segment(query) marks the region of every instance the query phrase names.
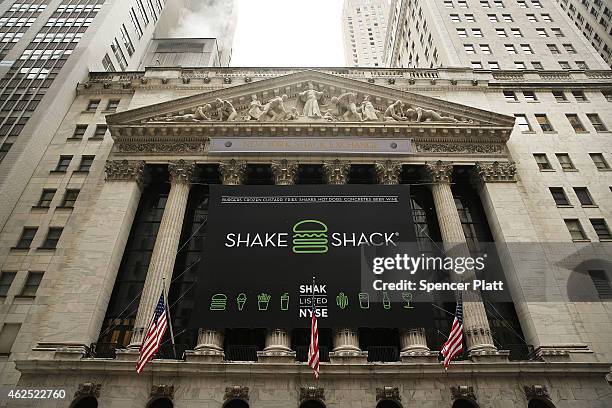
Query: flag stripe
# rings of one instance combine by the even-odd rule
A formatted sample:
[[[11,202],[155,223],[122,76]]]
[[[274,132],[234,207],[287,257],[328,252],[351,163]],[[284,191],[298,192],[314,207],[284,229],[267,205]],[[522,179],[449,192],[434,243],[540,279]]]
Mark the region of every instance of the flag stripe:
[[[458,301],[456,307],[456,312],[448,339],[444,344],[441,350],[441,353],[444,357],[444,366],[446,369],[450,365],[451,361],[463,352],[463,317],[462,302]]]
[[[315,311],[316,311],[313,298],[312,316],[311,321],[311,329],[310,342],[308,356],[308,365],[313,369],[313,373],[316,379],[319,375],[319,357],[318,334],[318,325]]]
[[[150,324],[141,345],[139,359],[136,366],[136,370],[139,375],[142,372],[147,363],[155,356],[161,344],[161,341],[165,333],[168,326],[166,304],[164,298],[163,290],[162,293],[154,311]]]

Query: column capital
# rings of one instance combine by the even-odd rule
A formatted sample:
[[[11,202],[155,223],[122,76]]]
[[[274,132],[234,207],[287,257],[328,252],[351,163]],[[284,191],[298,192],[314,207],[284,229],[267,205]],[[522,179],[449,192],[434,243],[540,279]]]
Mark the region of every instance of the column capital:
[[[272,161],[271,164],[271,168],[274,181],[275,185],[291,185],[295,184],[295,182],[298,170],[298,164],[294,161],[290,161],[283,159],[284,160]]]
[[[168,167],[170,178],[171,183],[177,183],[188,184],[191,182],[195,172],[195,163],[182,160],[174,161],[169,163]]]
[[[221,180],[223,185],[239,185],[243,183],[245,177],[246,171],[246,161],[236,160],[232,159],[232,160],[220,162],[219,164],[219,168],[221,175]]]
[[[105,165],[106,177],[106,181],[134,181],[138,183],[142,182],[144,173],[145,161],[112,160],[107,160]]]
[[[383,162],[376,161],[375,165],[375,169],[377,177],[379,184],[390,185],[394,185],[399,184],[402,167],[401,162],[391,160],[387,160]]]
[[[478,183],[482,182],[486,183],[497,182],[516,182],[516,164],[513,162],[502,162],[495,161],[491,162],[477,162],[473,172],[473,180]]]
[[[348,173],[350,169],[350,162],[336,159],[336,160],[329,162],[330,161],[323,162],[323,169],[325,176],[326,182],[329,184],[336,185],[347,184],[347,179]]]
[[[433,162],[426,162],[424,167],[426,179],[432,183],[450,183],[453,169],[452,162],[439,161]]]

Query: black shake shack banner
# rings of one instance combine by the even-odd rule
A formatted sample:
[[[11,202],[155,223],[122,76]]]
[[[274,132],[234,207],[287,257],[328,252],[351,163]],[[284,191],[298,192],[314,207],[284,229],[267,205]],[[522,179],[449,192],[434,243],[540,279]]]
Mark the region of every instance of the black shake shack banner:
[[[205,256],[200,266],[192,326],[213,328],[230,327],[260,328],[289,327],[305,327],[309,325],[314,301],[320,327],[413,327],[431,320],[430,305],[393,300],[386,293],[363,287],[360,281],[364,266],[362,248],[393,248],[401,242],[415,242],[415,236],[408,186],[360,185],[317,185],[313,186],[211,186],[206,239]]]

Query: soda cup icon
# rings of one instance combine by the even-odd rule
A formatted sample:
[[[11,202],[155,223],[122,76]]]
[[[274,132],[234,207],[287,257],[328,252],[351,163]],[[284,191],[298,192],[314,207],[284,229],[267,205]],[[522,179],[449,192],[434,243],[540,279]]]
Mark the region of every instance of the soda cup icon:
[[[358,298],[359,296],[359,304],[361,309],[369,309],[369,294],[367,293],[362,293],[359,293]]]
[[[281,297],[281,310],[284,311],[288,310],[289,308],[289,295],[288,293],[284,293]]]

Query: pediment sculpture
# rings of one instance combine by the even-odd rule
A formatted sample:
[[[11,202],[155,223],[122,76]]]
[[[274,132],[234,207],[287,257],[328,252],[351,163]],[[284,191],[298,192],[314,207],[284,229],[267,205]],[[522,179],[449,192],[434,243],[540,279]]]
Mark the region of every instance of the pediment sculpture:
[[[229,100],[218,98],[212,102],[204,104],[195,108],[192,113],[155,117],[151,121],[180,122],[232,121],[247,121],[272,122],[293,121],[368,122],[383,121],[417,123],[429,122],[456,123],[470,123],[474,121],[443,114],[436,110],[421,107],[398,100],[392,103],[383,111],[377,109],[371,100],[369,95],[364,95],[360,102],[356,92],[345,92],[327,99],[324,91],[317,91],[310,83],[308,89],[297,94],[292,102],[286,94],[275,96],[264,103],[258,99],[257,95],[252,95],[251,100],[248,107],[238,112]]]

